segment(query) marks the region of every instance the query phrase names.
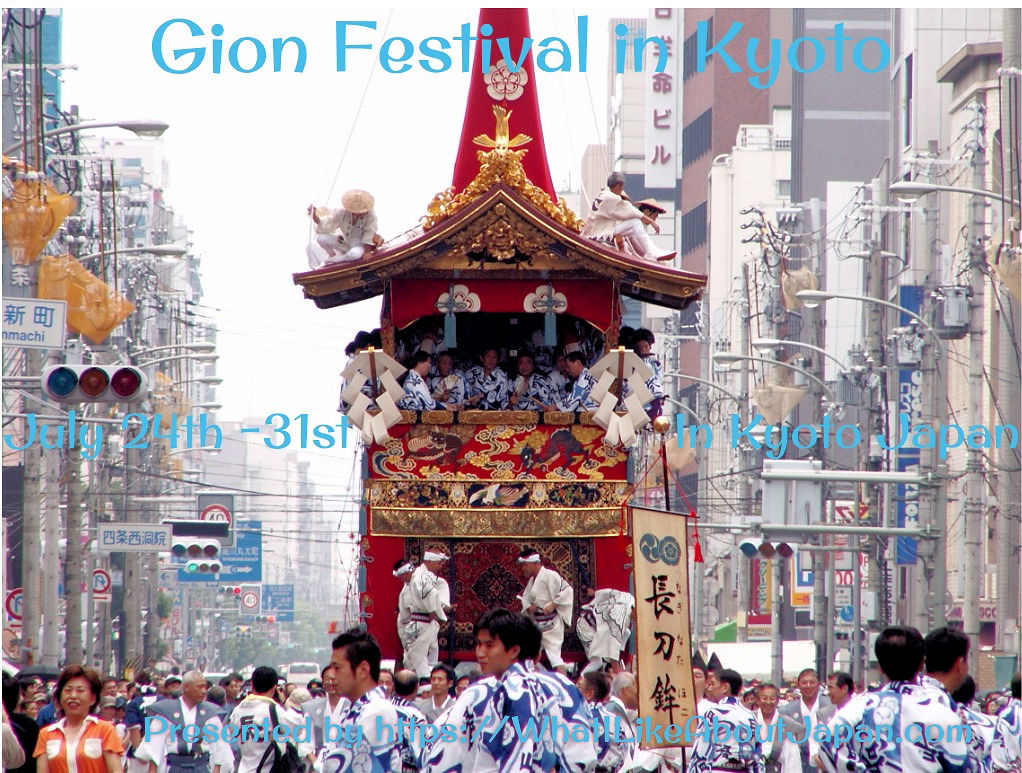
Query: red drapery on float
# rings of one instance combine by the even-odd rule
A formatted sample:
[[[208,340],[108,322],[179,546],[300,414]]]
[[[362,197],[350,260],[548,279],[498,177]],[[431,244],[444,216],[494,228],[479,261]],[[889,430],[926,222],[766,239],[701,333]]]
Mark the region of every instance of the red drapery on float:
[[[509,313],[546,313],[552,305],[555,314],[569,314],[590,323],[604,333],[613,325],[614,302],[613,283],[608,280],[561,280],[545,283],[538,279],[522,280],[490,280],[470,279],[442,280],[394,279],[391,283],[391,308],[393,312],[393,323],[399,330],[421,317],[445,313],[452,309],[456,313],[490,312]],[[448,305],[452,300],[453,308]]]

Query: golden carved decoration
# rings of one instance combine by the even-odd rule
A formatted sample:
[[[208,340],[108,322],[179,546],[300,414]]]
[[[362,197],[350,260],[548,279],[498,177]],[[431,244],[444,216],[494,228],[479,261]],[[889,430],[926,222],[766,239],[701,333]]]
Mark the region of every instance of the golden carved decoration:
[[[587,509],[583,508],[553,509],[530,511],[519,509],[495,510],[482,512],[477,509],[463,510],[457,508],[428,510],[376,507],[371,510],[371,532],[374,536],[475,537],[531,538],[538,537],[586,537],[609,536],[618,534],[620,508]]]
[[[508,120],[511,113],[498,106],[493,106],[496,120],[495,136],[493,140],[482,134],[473,141],[494,149],[476,152],[481,167],[472,182],[456,195],[452,187],[437,194],[427,207],[427,214],[422,218],[423,229],[427,231],[462,209],[497,184],[504,184],[516,192],[556,222],[577,233],[581,232],[584,223],[568,206],[564,199],[560,198],[556,204],[551,201],[547,193],[529,181],[522,165],[522,159],[527,150],[513,150],[514,146],[525,144],[532,139],[520,134],[509,140]]]

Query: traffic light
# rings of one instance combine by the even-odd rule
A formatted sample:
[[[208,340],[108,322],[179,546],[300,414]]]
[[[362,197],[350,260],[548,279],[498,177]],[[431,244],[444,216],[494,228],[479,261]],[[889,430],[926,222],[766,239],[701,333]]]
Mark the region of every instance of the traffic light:
[[[773,543],[769,541],[758,542],[751,539],[745,539],[739,545],[740,550],[747,558],[773,558],[777,556],[784,558],[790,558],[794,553],[794,548],[787,543]]]
[[[44,392],[50,399],[63,403],[80,402],[138,402],[148,397],[148,384],[144,372],[137,367],[125,365],[65,365],[50,366],[44,369],[41,378],[41,385]]]
[[[171,524],[173,537],[171,551],[172,555],[184,561],[183,566],[178,566],[189,574],[219,574],[222,565],[219,555],[221,548],[221,540],[228,538],[229,526],[226,522],[214,521],[199,521],[183,520],[166,522]]]
[[[240,601],[242,590],[240,586],[224,586],[222,590],[226,597],[235,601]]]

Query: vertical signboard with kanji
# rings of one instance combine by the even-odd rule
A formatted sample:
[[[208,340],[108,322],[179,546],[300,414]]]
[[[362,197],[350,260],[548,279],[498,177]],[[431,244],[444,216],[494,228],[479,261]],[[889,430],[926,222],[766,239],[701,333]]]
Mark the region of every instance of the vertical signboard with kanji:
[[[685,516],[638,508],[632,508],[633,550],[635,562],[636,632],[638,673],[639,713],[648,726],[664,728],[663,735],[670,724],[684,728],[695,712],[691,664],[691,642],[688,597],[688,552]],[[679,745],[678,737],[672,733],[672,740],[648,743],[647,749]],[[681,743],[685,736],[681,731]]]
[[[646,24],[645,60],[642,69],[645,85],[645,187],[675,189],[678,176],[678,146],[681,133],[680,84],[677,80],[679,70],[675,49],[679,44],[682,10],[675,8],[654,8],[649,11]],[[658,73],[661,57],[666,64]]]
[[[913,338],[920,346],[915,363],[898,369],[898,384],[897,413],[908,417],[910,425],[915,426],[922,420],[923,371],[921,367],[921,338]],[[897,527],[902,528],[916,528],[919,524],[919,484],[898,483],[897,488]],[[918,285],[900,285],[898,306],[916,315],[922,312],[923,288]],[[898,472],[920,472],[920,449],[904,443],[896,452],[896,468]],[[898,566],[915,564],[917,559],[917,543],[915,538],[900,536],[896,538],[895,562]],[[913,320],[909,314],[902,312],[899,316],[899,325],[908,326]]]

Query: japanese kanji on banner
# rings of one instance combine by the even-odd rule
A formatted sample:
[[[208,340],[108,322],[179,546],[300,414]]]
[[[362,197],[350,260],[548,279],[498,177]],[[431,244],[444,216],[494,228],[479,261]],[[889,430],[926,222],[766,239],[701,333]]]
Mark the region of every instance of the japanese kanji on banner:
[[[688,596],[688,550],[685,516],[640,508],[632,508],[632,522],[636,611],[636,642],[639,714],[650,726],[662,728],[661,736],[669,725],[678,725],[682,730],[679,736],[684,746],[686,721],[695,714],[691,661],[691,641]],[[673,732],[671,742],[651,743],[648,748],[680,745]]]

